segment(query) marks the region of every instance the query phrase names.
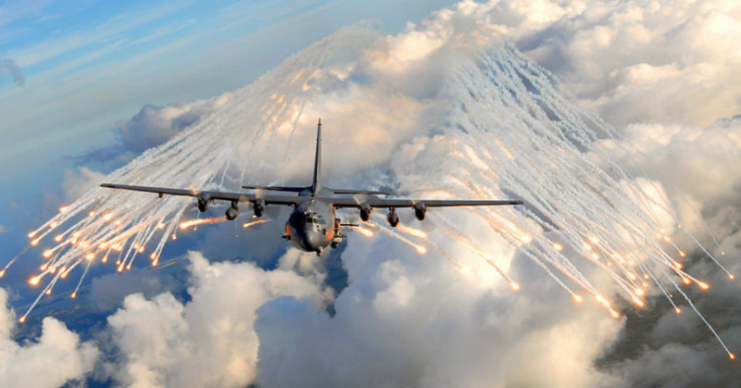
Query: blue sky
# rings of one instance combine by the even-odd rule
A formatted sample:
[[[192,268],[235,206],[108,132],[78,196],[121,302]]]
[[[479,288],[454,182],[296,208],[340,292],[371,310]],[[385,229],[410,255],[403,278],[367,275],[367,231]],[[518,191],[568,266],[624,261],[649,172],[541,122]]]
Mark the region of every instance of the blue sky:
[[[115,142],[115,122],[132,118],[145,104],[162,105],[212,97],[245,85],[289,56],[340,27],[361,20],[370,20],[381,25],[389,34],[402,30],[408,21],[419,22],[432,11],[454,3],[449,0],[411,0],[402,2],[387,0],[374,2],[302,0],[298,1],[130,1],[122,2],[81,0],[65,1],[42,0],[38,1],[10,1],[0,4],[0,58],[13,60],[23,73],[25,86],[17,86],[8,72],[0,72],[0,187],[0,204],[10,210],[0,215],[0,223],[10,232],[0,234],[0,245],[14,252],[26,242],[16,238],[41,219],[37,215],[45,196],[54,195],[63,177],[64,168],[75,167],[69,159]]]

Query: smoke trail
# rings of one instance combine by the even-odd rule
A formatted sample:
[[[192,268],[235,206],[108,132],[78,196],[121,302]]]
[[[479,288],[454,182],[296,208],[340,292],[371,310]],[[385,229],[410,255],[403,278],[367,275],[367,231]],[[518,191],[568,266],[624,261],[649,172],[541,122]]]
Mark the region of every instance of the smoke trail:
[[[25,86],[25,79],[24,79],[20,69],[17,66],[13,60],[0,58],[0,73],[4,69],[8,71],[12,76],[16,85],[21,86]]]

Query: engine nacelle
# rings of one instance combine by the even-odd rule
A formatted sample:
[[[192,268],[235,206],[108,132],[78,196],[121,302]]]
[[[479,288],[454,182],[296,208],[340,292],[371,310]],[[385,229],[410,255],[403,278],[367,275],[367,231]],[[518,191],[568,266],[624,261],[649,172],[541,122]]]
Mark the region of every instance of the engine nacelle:
[[[367,204],[362,204],[360,207],[360,218],[364,221],[368,221],[370,217],[372,211],[371,207]]]
[[[415,216],[419,221],[423,221],[426,215],[426,205],[421,202],[414,204],[414,208]]]
[[[387,221],[390,226],[395,228],[399,225],[400,221],[398,214],[392,209],[388,214],[387,217]]]
[[[253,206],[253,213],[255,218],[258,218],[262,216],[264,212],[265,208],[265,201],[262,199],[258,199],[254,201]]]
[[[198,198],[197,205],[200,212],[206,212],[208,209],[210,202],[210,200],[209,195],[204,193]]]
[[[230,221],[234,220],[239,216],[239,212],[240,212],[239,208],[236,204],[232,204],[226,211],[225,216],[226,219]]]

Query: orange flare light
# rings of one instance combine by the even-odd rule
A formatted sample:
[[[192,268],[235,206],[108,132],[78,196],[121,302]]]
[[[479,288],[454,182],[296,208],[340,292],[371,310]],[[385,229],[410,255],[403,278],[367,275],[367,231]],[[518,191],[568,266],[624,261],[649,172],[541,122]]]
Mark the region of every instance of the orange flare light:
[[[611,315],[612,315],[612,317],[616,319],[620,317],[620,314],[616,311],[610,308],[609,310]]]
[[[511,282],[510,285],[512,289],[516,291],[520,290],[520,285],[516,282]]]
[[[732,361],[733,360],[735,359],[735,355],[733,353],[729,353],[729,357]]]
[[[419,254],[425,254],[427,252],[427,248],[425,246],[419,245],[415,247]]]
[[[0,278],[1,278],[3,277],[5,273],[5,269],[1,270],[0,271]]]
[[[182,230],[188,229],[189,227],[194,226],[205,224],[212,224],[220,222],[225,220],[225,217],[213,217],[215,218],[201,219],[196,219],[192,220],[184,221],[179,224],[179,228]]]
[[[644,303],[639,299],[636,297],[634,295],[632,299],[634,303],[636,303],[640,308],[644,307]]]
[[[414,236],[419,238],[423,238],[423,239],[427,237],[427,233],[421,230],[410,227],[403,225],[399,225],[399,229],[400,231]]]
[[[59,210],[60,213],[66,213],[68,211],[68,207],[60,207]]]
[[[29,285],[30,283],[33,287],[34,286],[38,285],[41,279],[41,276],[34,276],[36,277],[32,277],[29,281]]]
[[[36,236],[37,232],[35,231],[31,232],[28,235],[29,238],[32,238]]]
[[[599,239],[595,237],[589,237],[590,242],[592,242],[592,244],[596,244],[595,245],[599,243]]]
[[[682,277],[683,282],[687,285],[689,285],[691,282],[688,278]]]
[[[90,213],[89,211],[89,216],[92,217],[94,217],[96,213],[95,211],[91,211]]]
[[[705,290],[709,289],[709,285],[703,282],[697,282],[698,286],[702,289]]]
[[[48,258],[52,256],[53,252],[53,251],[49,249],[45,251],[44,250],[43,257]]]
[[[562,245],[558,243],[555,243],[554,242],[553,247],[556,251],[561,252],[563,250],[563,246]]]
[[[73,292],[71,295],[71,298],[74,299],[75,299],[77,294],[75,293],[77,292]]]
[[[38,238],[34,240],[31,242],[32,247],[33,246],[39,245],[38,244],[41,238]]]
[[[252,226],[268,222],[271,220],[255,220],[257,221],[253,221],[243,224],[243,228],[248,228]]]
[[[56,242],[60,242],[63,238],[63,235],[59,234],[61,235],[57,235],[54,239]]]
[[[58,222],[57,221],[53,221],[50,225],[51,230],[52,229],[57,227],[58,226]]]
[[[734,278],[736,277],[732,274],[729,274],[729,278],[732,280],[736,279]]]
[[[673,260],[673,265],[678,269],[683,269],[683,265],[681,263],[674,261]]]
[[[676,314],[681,314],[682,312],[681,308],[677,307],[675,309]]]
[[[574,294],[573,297],[577,303],[582,303],[583,301],[583,300],[582,296],[578,295],[579,294]]]
[[[357,227],[354,229],[358,231],[362,234],[367,237],[372,237],[374,236],[374,232],[372,230],[361,227]]]
[[[27,317],[25,315],[23,316],[19,319],[19,323],[23,323],[25,322]]]

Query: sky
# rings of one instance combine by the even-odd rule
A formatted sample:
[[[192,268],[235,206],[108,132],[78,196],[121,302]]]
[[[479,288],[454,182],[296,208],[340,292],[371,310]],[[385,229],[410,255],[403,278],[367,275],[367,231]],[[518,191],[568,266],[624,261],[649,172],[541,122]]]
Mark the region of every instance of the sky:
[[[583,205],[594,210],[592,222],[605,226],[633,222],[629,216],[606,222],[610,201],[654,201],[636,207],[659,218],[664,233],[687,251],[689,272],[711,283],[709,292],[686,291],[729,348],[741,354],[741,303],[738,284],[707,258],[711,253],[731,273],[740,273],[737,258],[741,251],[741,175],[735,167],[741,159],[741,51],[741,8],[732,1],[601,1],[505,0],[485,2],[162,2],[8,2],[0,5],[0,106],[2,201],[9,210],[0,216],[0,244],[3,264],[27,245],[26,234],[54,216],[61,205],[83,209],[86,198],[103,198],[93,187],[105,178],[180,186],[267,180],[290,184],[302,178],[313,148],[308,146],[316,115],[324,118],[328,136],[325,157],[333,185],[392,187],[403,194],[520,195],[538,207],[538,214],[500,213],[541,238],[553,239],[575,227]],[[68,299],[69,284],[24,325],[15,323],[38,291],[24,284],[39,262],[25,255],[0,284],[0,385],[72,386],[82,380],[90,386],[354,386],[474,387],[503,386],[738,386],[738,370],[686,301],[679,315],[655,288],[647,295],[648,309],[634,309],[605,272],[585,265],[576,246],[563,252],[623,313],[615,320],[596,303],[575,304],[570,295],[527,257],[536,248],[508,239],[472,213],[444,212],[421,224],[408,217],[401,221],[429,232],[428,255],[421,256],[392,234],[365,239],[355,233],[344,247],[323,260],[285,248],[276,222],[245,233],[226,223],[184,233],[163,252],[176,260],[156,271],[142,265],[120,276],[94,265],[80,305]],[[551,169],[555,157],[535,135],[554,128],[564,131],[595,129],[598,136],[570,155],[582,162]],[[629,175],[596,199],[579,177],[582,166],[610,172],[616,163]],[[517,294],[490,268],[472,263],[471,243],[484,248],[500,268],[523,285]],[[118,203],[132,211],[160,210],[168,218],[186,205],[173,200],[152,206],[128,197]],[[462,276],[443,254],[472,268],[475,276]],[[532,221],[544,214],[560,227],[551,230]],[[683,228],[678,228],[663,207],[673,207]],[[503,157],[484,169],[489,152]],[[497,136],[475,137],[481,127]],[[41,376],[32,372],[41,368],[55,371]],[[364,19],[371,23],[338,30]],[[510,149],[529,152],[508,157]]]

